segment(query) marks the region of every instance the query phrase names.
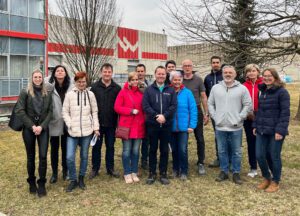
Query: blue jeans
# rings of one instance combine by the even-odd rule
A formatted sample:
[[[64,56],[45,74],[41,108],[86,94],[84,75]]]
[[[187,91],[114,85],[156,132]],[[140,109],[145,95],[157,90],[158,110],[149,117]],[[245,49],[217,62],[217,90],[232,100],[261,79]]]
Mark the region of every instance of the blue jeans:
[[[220,169],[226,173],[228,173],[229,169],[229,161],[231,161],[232,166],[232,172],[235,173],[240,173],[241,167],[242,151],[241,147],[242,139],[242,129],[235,131],[222,131],[216,130],[216,135],[218,146],[218,151],[220,163]],[[231,160],[230,159],[231,156]]]
[[[271,179],[277,183],[279,183],[281,176],[282,164],[281,159],[281,155],[282,145],[284,141],[285,136],[284,138],[280,140],[275,140],[275,134],[271,135],[262,135],[258,133],[257,132],[256,139],[256,157],[262,173],[262,176],[267,179],[271,180]],[[273,178],[271,176],[270,171],[272,172]]]
[[[173,132],[171,136],[171,140],[170,140],[172,148],[173,166],[173,171],[175,171],[178,173],[179,173],[187,175],[188,171],[188,132]]]
[[[122,140],[123,145],[122,160],[124,171],[124,175],[127,175],[133,173],[137,173],[138,171],[139,150],[141,140],[142,139],[130,139],[126,140]]]
[[[88,161],[88,152],[90,143],[92,136],[93,135],[88,135],[90,136],[80,137],[68,137],[67,140],[67,166],[69,173],[70,180],[75,180],[77,179],[76,172],[76,153],[77,145],[80,145],[80,170],[79,175],[84,177],[87,169]]]
[[[114,155],[115,147],[114,149],[115,137],[115,132],[116,128],[112,127],[100,127],[100,137],[95,144],[92,149],[92,169],[97,172],[99,171],[101,164],[101,151],[103,140],[104,139],[105,139],[106,151],[105,158],[107,171],[111,171],[114,170]]]

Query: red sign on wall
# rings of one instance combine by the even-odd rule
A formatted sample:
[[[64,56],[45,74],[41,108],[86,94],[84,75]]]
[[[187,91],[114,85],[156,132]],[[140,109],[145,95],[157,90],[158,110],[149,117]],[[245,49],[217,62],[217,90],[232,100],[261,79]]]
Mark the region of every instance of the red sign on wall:
[[[134,59],[138,59],[138,31],[136,30],[118,27],[118,58]]]

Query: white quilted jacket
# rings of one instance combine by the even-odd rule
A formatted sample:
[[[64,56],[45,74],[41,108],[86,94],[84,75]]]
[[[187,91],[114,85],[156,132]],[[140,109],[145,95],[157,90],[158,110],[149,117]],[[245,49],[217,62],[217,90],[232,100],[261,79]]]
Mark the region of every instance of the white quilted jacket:
[[[92,92],[88,90],[80,91],[75,87],[65,95],[65,99],[63,105],[63,118],[68,128],[68,133],[73,137],[82,137],[90,135],[96,130],[99,130],[98,109],[95,96]]]

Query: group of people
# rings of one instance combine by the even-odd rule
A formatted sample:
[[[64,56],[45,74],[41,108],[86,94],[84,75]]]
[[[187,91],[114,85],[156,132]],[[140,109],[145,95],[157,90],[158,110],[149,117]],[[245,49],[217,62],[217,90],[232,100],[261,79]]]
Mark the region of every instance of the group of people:
[[[42,71],[34,70],[27,89],[22,90],[15,110],[16,114],[23,122],[23,138],[26,148],[29,191],[41,197],[46,195],[46,178],[48,141],[50,137],[52,175],[49,183],[56,183],[58,179],[58,170],[59,146],[61,146],[62,178],[70,181],[65,191],[70,192],[78,187],[84,190],[86,186],[84,180],[87,171],[89,146],[93,136],[97,140],[92,149],[92,165],[90,179],[94,178],[99,174],[101,162],[101,150],[104,139],[106,147],[105,160],[107,174],[117,178],[121,176],[114,168],[114,147],[117,127],[126,128],[127,138],[122,138],[122,160],[125,183],[139,182],[138,167],[141,145],[141,168],[150,170],[146,183],[153,184],[157,178],[157,152],[159,148],[159,181],[163,184],[170,184],[169,177],[167,173],[169,152],[172,154],[172,176],[185,181],[188,177],[188,139],[190,133],[194,133],[197,145],[197,170],[200,176],[206,174],[204,163],[205,157],[205,145],[202,127],[211,120],[215,133],[216,159],[208,166],[221,168],[216,180],[220,182],[228,179],[231,169],[233,183],[243,184],[240,176],[242,153],[242,136],[244,127],[247,140],[250,171],[247,175],[254,178],[257,174],[257,161],[264,179],[257,187],[268,192],[278,191],[281,174],[281,148],[288,131],[290,111],[290,97],[276,70],[269,68],[260,73],[259,67],[254,64],[246,65],[245,72],[246,83],[242,84],[235,80],[237,74],[233,66],[226,65],[221,68],[221,58],[214,55],[211,59],[212,71],[203,79],[194,73],[192,60],[187,59],[182,62],[182,70],[177,71],[175,61],[169,59],[164,66],[158,66],[155,70],[153,83],[146,79],[146,65],[138,64],[135,71],[128,74],[128,80],[122,88],[113,80],[113,66],[108,63],[103,64],[100,70],[100,79],[88,87],[88,78],[86,72],[77,72],[72,81],[65,67],[61,65],[56,66],[49,78],[44,78]],[[37,139],[39,149],[39,178],[36,182],[35,169],[35,143]],[[78,176],[76,170],[76,147],[80,145],[80,167]]]

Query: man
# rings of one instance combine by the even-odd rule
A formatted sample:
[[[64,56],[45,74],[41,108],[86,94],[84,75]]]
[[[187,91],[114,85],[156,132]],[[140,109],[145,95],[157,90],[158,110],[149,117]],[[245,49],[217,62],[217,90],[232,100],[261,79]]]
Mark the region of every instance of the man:
[[[149,140],[146,134],[146,137],[142,140],[141,153],[141,168],[145,170],[147,170],[148,166],[148,160],[149,144]],[[146,74],[146,66],[143,64],[138,64],[135,69],[135,72],[138,74],[139,84],[140,89],[144,89],[150,85],[149,81],[145,78]]]
[[[119,174],[114,171],[114,151],[115,135],[115,131],[117,123],[117,115],[114,110],[114,105],[116,98],[118,94],[121,89],[121,87],[112,80],[113,71],[113,67],[110,63],[106,63],[102,65],[101,70],[101,76],[100,80],[92,84],[91,91],[95,94],[99,111],[98,115],[100,126],[100,136],[92,150],[92,170],[89,178],[93,178],[97,176],[100,169],[101,159],[101,149],[104,136],[105,136],[106,153],[105,157],[107,174],[113,177],[119,178]]]
[[[211,90],[208,102],[209,107],[209,111],[213,120],[215,121],[218,150],[221,171],[219,175],[216,179],[216,181],[220,182],[228,179],[229,165],[229,157],[231,157],[231,161],[233,176],[233,182],[237,184],[242,184],[242,181],[240,177],[241,162],[242,156],[241,146],[242,142],[242,135],[243,121],[251,110],[252,104],[249,93],[246,87],[239,82],[235,80],[237,74],[233,66],[224,66],[223,71],[223,81],[213,86]]]
[[[160,182],[163,184],[168,184],[170,183],[167,176],[168,156],[168,144],[170,140],[172,123],[172,116],[176,109],[177,105],[177,98],[174,89],[169,86],[165,84],[166,76],[166,69],[162,66],[158,66],[155,70],[155,79],[154,83],[147,88],[144,93],[143,102],[143,108],[146,115],[147,134],[148,134],[150,142],[149,163],[149,176],[146,182],[148,184],[153,184],[156,179],[157,151],[159,143],[160,155],[159,169],[160,175]]]
[[[207,97],[209,97],[212,87],[224,79],[223,78],[221,68],[221,57],[217,56],[212,56],[210,60],[212,70],[211,68],[211,70],[210,74],[207,75],[204,80],[204,84],[206,89],[206,93]],[[208,166],[212,168],[216,167],[220,167],[218,155],[217,142],[215,137],[216,159]],[[215,131],[215,123],[213,119],[212,118],[212,123],[214,131]]]
[[[194,96],[198,110],[198,121],[197,126],[194,130],[194,134],[197,142],[197,151],[198,159],[197,163],[198,169],[198,174],[201,175],[205,175],[206,173],[204,165],[205,153],[205,145],[203,133],[203,123],[205,126],[208,122],[209,116],[208,112],[207,99],[205,91],[205,89],[203,81],[199,76],[193,74],[193,64],[191,60],[187,59],[182,62],[183,76],[183,83],[187,88],[191,90]],[[204,110],[204,114],[201,107],[201,103],[202,105]]]
[[[176,70],[176,62],[173,60],[168,60],[165,64],[167,74],[166,81],[165,81],[168,86],[170,83],[171,83],[169,79],[170,75],[170,72]]]

